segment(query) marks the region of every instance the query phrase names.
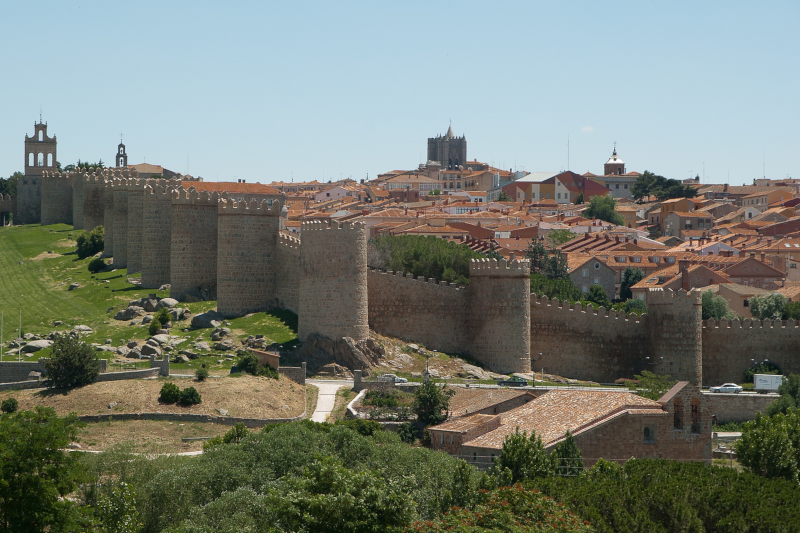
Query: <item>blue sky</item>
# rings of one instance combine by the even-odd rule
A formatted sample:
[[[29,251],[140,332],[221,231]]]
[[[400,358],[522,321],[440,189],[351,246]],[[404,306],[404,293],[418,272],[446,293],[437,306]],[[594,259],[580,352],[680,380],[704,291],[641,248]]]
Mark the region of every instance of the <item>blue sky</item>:
[[[58,159],[63,165],[79,159],[112,161],[122,132],[132,164],[145,161],[213,180],[245,179],[254,181],[362,178],[393,169],[416,167],[425,157],[427,137],[446,132],[450,120],[456,133],[467,136],[469,158],[527,171],[567,169],[567,138],[570,170],[600,172],[615,143],[629,170],[649,170],[677,179],[699,174],[706,182],[740,184],[762,176],[800,178],[799,123],[800,2],[177,2],[1,2],[0,10],[0,177],[24,168],[24,134],[31,134],[41,106],[51,134],[58,135]]]

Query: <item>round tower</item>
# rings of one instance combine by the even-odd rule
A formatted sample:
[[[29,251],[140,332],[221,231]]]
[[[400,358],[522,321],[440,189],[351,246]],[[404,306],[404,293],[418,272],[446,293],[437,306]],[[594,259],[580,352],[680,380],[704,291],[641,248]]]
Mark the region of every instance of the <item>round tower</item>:
[[[299,310],[298,338],[304,342],[311,333],[335,340],[347,336],[357,341],[368,338],[367,245],[365,226],[361,223],[329,223],[315,221],[303,223],[301,229]]]

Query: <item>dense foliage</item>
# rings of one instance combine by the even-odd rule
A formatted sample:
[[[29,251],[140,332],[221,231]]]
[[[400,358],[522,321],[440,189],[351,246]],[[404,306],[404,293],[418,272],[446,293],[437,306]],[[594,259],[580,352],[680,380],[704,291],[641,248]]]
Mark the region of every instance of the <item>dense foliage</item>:
[[[692,198],[698,195],[697,188],[690,185],[684,185],[680,180],[674,179],[669,179],[653,173],[649,171],[645,171],[631,188],[631,193],[636,201],[650,196],[654,196],[660,201],[676,198]]]
[[[538,488],[566,506],[585,520],[590,521],[593,529],[602,532],[770,532],[796,531],[800,521],[800,490],[796,484],[782,479],[769,480],[752,474],[696,462],[684,462],[656,459],[635,459],[622,466],[600,460],[585,476],[540,478],[524,485]]]
[[[206,369],[205,364],[203,364],[200,368],[196,369],[195,374],[196,379],[199,381],[205,381],[209,376],[209,372],[207,368]]]
[[[90,273],[96,273],[101,272],[105,270],[107,266],[106,262],[101,258],[93,258],[89,263],[87,268]]]
[[[157,335],[159,330],[162,329],[162,325],[160,321],[154,317],[148,326],[148,332],[150,336],[154,336]]]
[[[672,379],[669,375],[658,375],[647,370],[643,370],[640,375],[634,375],[634,381],[625,381],[625,386],[641,396],[654,400],[658,400],[676,384],[677,380]]]
[[[511,477],[510,482],[515,483],[525,480],[550,476],[554,473],[554,462],[548,454],[540,437],[532,431],[529,437],[526,431],[521,431],[518,426],[513,433],[507,434],[503,442],[501,453],[492,467],[495,476],[502,477],[506,469]]]
[[[93,348],[89,345],[79,340],[75,334],[55,334],[52,348],[52,355],[44,364],[47,377],[46,386],[57,388],[65,388],[78,387],[90,384],[96,381],[100,372],[100,363]]]
[[[630,288],[644,278],[644,273],[640,268],[629,267],[624,270],[621,278],[620,299],[625,300],[632,299],[633,295]]]
[[[781,374],[781,368],[776,363],[766,360],[755,363],[746,369],[743,374],[743,383],[754,383],[754,374],[769,374],[776,375]]]
[[[753,317],[761,320],[768,319],[781,319],[783,315],[784,309],[788,301],[787,297],[779,293],[774,293],[766,295],[750,297],[749,304],[750,310]]]
[[[717,295],[711,290],[703,291],[701,298],[702,310],[702,320],[712,319],[719,320],[726,319],[730,320],[735,319],[736,315],[729,307],[727,301],[724,297]]]
[[[264,376],[275,379],[279,379],[279,374],[277,370],[267,364],[260,365],[258,357],[250,351],[246,351],[239,355],[236,362],[236,366],[238,370],[256,376]]]
[[[11,397],[2,401],[2,404],[0,404],[0,410],[4,413],[13,413],[17,411],[18,407],[18,403],[17,399]]]
[[[16,193],[18,180],[24,177],[24,174],[21,172],[16,172],[8,178],[0,178],[0,195],[12,196],[16,196]]]
[[[616,203],[615,199],[610,196],[603,196],[597,195],[590,198],[589,206],[583,213],[583,217],[590,219],[599,219],[608,223],[620,226],[624,224],[623,218],[615,211]]]
[[[368,263],[371,267],[407,273],[411,273],[414,277],[421,276],[438,280],[467,285],[469,276],[469,263],[471,259],[481,259],[485,257],[483,254],[473,251],[465,245],[455,243],[431,236],[381,236],[368,240]]]
[[[563,279],[551,279],[542,274],[530,274],[530,281],[531,292],[539,296],[546,296],[551,299],[557,298],[560,301],[566,301],[573,302],[581,300],[582,296],[582,292],[569,278]]]
[[[77,238],[77,254],[79,259],[83,259],[94,255],[104,250],[104,229],[102,226],[98,226],[90,231],[81,233]]]
[[[568,229],[563,228],[561,229],[555,229],[550,231],[547,235],[546,239],[548,243],[551,247],[557,247],[563,244],[573,240],[577,235]]]
[[[0,510],[0,530],[7,532],[83,531],[77,522],[79,518],[77,509],[72,502],[64,498],[76,489],[76,485],[81,479],[80,472],[74,458],[62,452],[75,439],[79,423],[74,415],[64,418],[58,418],[52,408],[37,407],[34,411],[24,411],[3,415],[0,419]]]
[[[772,416],[765,416],[758,412],[755,420],[744,423],[741,439],[736,442],[735,447],[738,462],[750,472],[769,478],[781,477],[796,483],[800,474],[800,412],[793,408],[789,408],[785,413],[779,413]]]
[[[530,261],[531,274],[541,274],[550,279],[568,279],[568,271],[566,257],[561,251],[554,247],[547,249],[543,240],[537,237],[533,237],[530,241],[526,250],[525,255]]]
[[[608,310],[611,309],[612,305],[605,291],[601,285],[597,284],[593,284],[589,287],[589,291],[584,296],[585,300],[594,304],[598,307],[603,307]]]
[[[443,422],[446,418],[450,400],[455,393],[453,389],[437,386],[433,380],[427,380],[419,387],[415,393],[412,409],[417,416],[419,421],[426,425],[434,425]]]
[[[623,312],[627,314],[633,313],[639,315],[647,313],[647,309],[646,305],[644,301],[639,299],[629,299],[624,302],[620,302],[612,304],[612,309],[619,312]]]
[[[80,168],[87,169],[87,170],[91,169],[104,168],[105,164],[101,158],[98,162],[92,163],[78,159],[76,163],[67,165],[63,167],[63,170],[67,172],[72,172]],[[60,172],[62,170],[61,163],[57,161],[57,167]]]
[[[170,404],[178,402],[180,398],[180,388],[175,384],[171,382],[166,382],[161,386],[160,392],[159,401]]]
[[[179,398],[178,403],[186,406],[191,405],[200,404],[202,401],[201,397],[199,393],[195,388],[190,386],[181,390]]]
[[[784,378],[778,390],[779,398],[771,403],[767,409],[767,415],[773,415],[781,413],[786,413],[790,409],[800,407],[800,375],[796,374],[792,374]]]

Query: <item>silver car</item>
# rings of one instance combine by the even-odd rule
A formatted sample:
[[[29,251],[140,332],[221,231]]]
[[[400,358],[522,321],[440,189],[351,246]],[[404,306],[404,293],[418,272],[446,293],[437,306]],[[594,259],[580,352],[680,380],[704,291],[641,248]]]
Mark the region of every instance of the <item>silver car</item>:
[[[740,393],[743,389],[742,387],[734,383],[726,383],[720,386],[710,388],[710,392],[715,393]]]

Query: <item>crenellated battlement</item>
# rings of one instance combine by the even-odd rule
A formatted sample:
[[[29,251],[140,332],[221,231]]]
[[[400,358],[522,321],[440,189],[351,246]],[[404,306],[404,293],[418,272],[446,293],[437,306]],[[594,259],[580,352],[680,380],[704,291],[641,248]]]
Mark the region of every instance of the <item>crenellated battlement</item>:
[[[323,221],[315,220],[313,221],[306,221],[301,224],[301,233],[307,231],[334,231],[338,230],[343,231],[351,231],[361,233],[365,232],[366,227],[363,222],[342,222],[334,221],[330,223]]]
[[[703,328],[712,329],[749,329],[770,330],[793,329],[800,328],[800,321],[796,321],[791,319],[787,320],[767,320],[749,319],[719,320],[709,319],[702,322]]]
[[[280,233],[279,233],[278,237],[277,244],[290,248],[299,250],[301,243],[300,239]]]
[[[649,288],[646,301],[649,305],[673,305],[683,303],[695,305],[701,304],[701,291],[687,291],[683,289],[675,291],[669,289],[665,290],[662,288]]]
[[[571,312],[584,314],[587,318],[590,316],[602,319],[610,319],[626,321],[633,323],[644,323],[647,314],[639,315],[632,313],[628,314],[611,309],[607,311],[603,306],[596,309],[591,306],[584,307],[580,302],[572,303],[565,301],[560,301],[556,298],[550,299],[546,296],[538,297],[532,293],[531,296],[531,306],[538,306],[549,307],[548,313],[555,313],[556,308],[562,312]]]
[[[471,276],[524,276],[526,277],[530,275],[530,264],[529,260],[514,260],[508,261],[504,259],[499,260],[495,259],[474,259],[470,261],[469,270]]]
[[[144,186],[144,194],[147,199],[159,201],[171,201],[173,197],[174,188],[160,183],[151,184]]]
[[[231,215],[238,214],[243,215],[279,217],[281,212],[281,206],[279,202],[275,201],[253,199],[248,202],[247,200],[238,201],[231,199],[225,199],[218,204],[218,213],[221,215]]]
[[[434,290],[446,290],[459,291],[463,292],[467,290],[466,286],[461,285],[444,281],[438,281],[433,278],[426,278],[423,276],[414,277],[411,273],[405,273],[397,271],[385,270],[369,267],[368,268],[370,275],[378,275],[392,278],[397,284],[407,284],[424,285],[423,287]]]
[[[210,193],[207,191],[198,192],[193,186],[186,190],[182,187],[178,187],[173,191],[172,204],[191,205],[195,205],[218,206],[220,200],[227,200],[227,193],[219,193],[215,191]]]

